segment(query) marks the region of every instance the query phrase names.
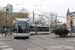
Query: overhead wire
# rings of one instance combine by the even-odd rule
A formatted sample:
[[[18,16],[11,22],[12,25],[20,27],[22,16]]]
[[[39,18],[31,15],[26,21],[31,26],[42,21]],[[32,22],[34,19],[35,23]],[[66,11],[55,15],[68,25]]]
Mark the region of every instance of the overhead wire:
[[[44,0],[43,0],[41,4],[40,5],[40,10],[43,12],[48,13],[44,11],[41,7],[43,4]]]
[[[43,11],[41,7],[44,1],[45,0],[43,0],[41,4],[40,5],[40,10],[48,14],[50,13],[48,13],[44,11]],[[62,18],[66,18],[66,16],[56,16]]]
[[[44,1],[45,0],[42,1],[40,5],[39,4],[40,0],[39,0],[37,6],[38,11],[41,12],[40,6],[41,7]]]

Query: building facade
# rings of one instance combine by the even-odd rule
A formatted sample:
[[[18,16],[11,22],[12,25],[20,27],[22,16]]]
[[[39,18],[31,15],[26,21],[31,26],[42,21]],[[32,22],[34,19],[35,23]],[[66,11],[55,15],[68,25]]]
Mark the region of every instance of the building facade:
[[[58,19],[57,23],[55,19],[53,23],[52,21],[52,25],[54,26],[57,25],[58,26],[63,25],[63,22],[59,21]]]
[[[3,11],[6,11],[6,7],[3,7]]]
[[[66,22],[67,28],[71,28],[70,27],[71,16],[69,10],[69,8],[66,15]]]
[[[7,16],[7,26],[9,27],[13,27],[13,20],[16,18],[28,18],[28,14],[26,13],[14,12],[7,12],[8,13]],[[5,26],[6,14],[7,13],[4,11],[0,11],[0,28],[4,26]]]
[[[70,12],[68,8],[68,10],[66,16],[66,18],[67,28],[71,28],[70,23],[71,20],[73,24],[72,23],[72,27],[74,30],[75,32],[75,12]]]
[[[3,7],[3,11],[6,11],[6,9],[9,9],[8,13],[9,12],[13,12],[13,6],[11,4],[7,4],[9,5],[6,5],[6,7]]]

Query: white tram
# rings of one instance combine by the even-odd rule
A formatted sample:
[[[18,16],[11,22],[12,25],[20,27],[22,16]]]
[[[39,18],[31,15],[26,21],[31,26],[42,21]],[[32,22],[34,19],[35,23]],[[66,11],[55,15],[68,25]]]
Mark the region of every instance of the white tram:
[[[32,25],[30,25],[30,34],[49,34],[50,33],[49,28],[50,27],[46,25],[42,25],[36,24],[38,25],[34,24]]]
[[[29,24],[29,19],[25,18],[15,18],[15,20],[13,20],[14,30],[14,35],[13,33],[14,38],[17,37],[25,37],[29,38],[30,32],[29,34],[30,30],[29,32],[30,27]]]

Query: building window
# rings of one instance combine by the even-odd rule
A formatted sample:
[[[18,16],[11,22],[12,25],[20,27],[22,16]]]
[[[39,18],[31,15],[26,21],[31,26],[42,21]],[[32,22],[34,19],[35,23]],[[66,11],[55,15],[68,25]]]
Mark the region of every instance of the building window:
[[[73,17],[74,17],[74,15],[70,16]]]

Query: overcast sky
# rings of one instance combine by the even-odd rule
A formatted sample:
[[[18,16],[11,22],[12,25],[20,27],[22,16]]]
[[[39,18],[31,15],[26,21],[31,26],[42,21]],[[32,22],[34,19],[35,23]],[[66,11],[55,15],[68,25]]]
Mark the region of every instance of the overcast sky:
[[[74,5],[75,5],[75,0],[0,0],[0,8],[2,6],[2,7],[5,7],[9,3],[9,4],[12,4],[14,9],[13,11],[17,11],[18,12],[24,6],[24,8],[26,8],[29,9],[29,11],[32,11],[33,9],[38,8],[38,9],[42,9],[43,11],[45,11],[45,12],[54,12],[57,13],[57,16],[63,16],[63,18],[57,18],[60,19],[60,21],[66,22],[66,13],[67,13],[67,10],[69,8],[70,12],[75,11],[75,6]],[[40,5],[38,7],[35,6],[35,7],[33,5]],[[20,4],[20,6],[16,4]],[[40,6],[41,5],[41,6]]]

